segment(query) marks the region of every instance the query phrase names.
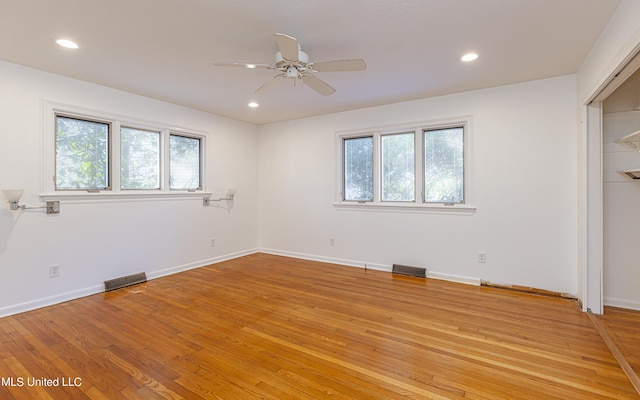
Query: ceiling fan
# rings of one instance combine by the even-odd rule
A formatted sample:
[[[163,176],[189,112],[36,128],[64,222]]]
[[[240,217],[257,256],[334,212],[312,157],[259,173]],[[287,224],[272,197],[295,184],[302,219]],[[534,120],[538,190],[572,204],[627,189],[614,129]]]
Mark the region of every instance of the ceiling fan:
[[[275,64],[256,64],[234,63],[216,62],[212,65],[219,66],[226,66],[252,68],[270,69],[279,71],[279,74],[256,90],[257,94],[264,93],[271,89],[280,78],[291,79],[295,83],[300,80],[305,84],[322,95],[327,96],[333,94],[336,90],[326,82],[313,75],[314,72],[331,72],[354,71],[362,71],[366,69],[366,62],[362,59],[348,59],[317,62],[309,62],[309,57],[301,48],[296,39],[290,36],[276,32],[275,36],[279,50],[275,56]]]

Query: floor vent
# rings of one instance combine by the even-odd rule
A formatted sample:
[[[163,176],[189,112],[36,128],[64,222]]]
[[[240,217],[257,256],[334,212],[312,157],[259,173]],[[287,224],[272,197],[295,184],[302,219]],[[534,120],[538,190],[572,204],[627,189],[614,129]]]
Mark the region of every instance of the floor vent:
[[[110,280],[104,281],[105,288],[105,292],[111,291],[136,284],[145,282],[147,281],[146,274],[143,272],[118,278]]]
[[[426,278],[426,269],[424,268],[394,264],[393,263],[392,273],[423,278]]]

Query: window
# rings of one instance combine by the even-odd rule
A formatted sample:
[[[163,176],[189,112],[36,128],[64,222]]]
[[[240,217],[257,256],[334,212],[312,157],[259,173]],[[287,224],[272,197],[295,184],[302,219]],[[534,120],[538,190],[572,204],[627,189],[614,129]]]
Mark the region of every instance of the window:
[[[471,127],[471,117],[465,117],[454,120],[426,123],[406,128],[401,127],[367,133],[337,133],[340,156],[340,175],[339,196],[337,206],[354,206],[392,208],[407,208],[473,210],[474,206],[469,205],[472,194],[470,133]]]
[[[172,134],[170,137],[170,189],[174,190],[178,189],[189,190],[201,189],[200,174],[200,169],[201,165],[200,160],[200,139],[196,138]]]
[[[428,203],[464,203],[464,127],[454,127],[450,128],[424,131],[424,201]]]
[[[128,190],[140,189],[143,190],[160,190],[160,133],[156,132],[139,129],[123,127],[120,131],[121,154],[120,161],[120,181],[121,189]]]
[[[344,199],[350,201],[373,201],[373,136],[365,137],[349,138],[344,140],[344,164],[345,168],[344,179]]]
[[[55,190],[103,190],[110,187],[109,160],[110,124],[101,122],[58,115],[55,121],[55,150],[56,154],[55,173]]]
[[[414,201],[415,197],[415,145],[414,132],[397,134],[385,135],[381,136],[382,148],[382,201]]]
[[[43,134],[44,156],[44,174],[54,179],[43,179],[45,195],[49,197],[70,196],[76,198],[89,191],[92,197],[107,195],[152,197],[153,193],[163,196],[169,195],[186,196],[188,192],[203,191],[205,164],[205,134],[165,128],[153,122],[111,116],[96,112],[75,109],[71,107],[43,102],[45,119]]]

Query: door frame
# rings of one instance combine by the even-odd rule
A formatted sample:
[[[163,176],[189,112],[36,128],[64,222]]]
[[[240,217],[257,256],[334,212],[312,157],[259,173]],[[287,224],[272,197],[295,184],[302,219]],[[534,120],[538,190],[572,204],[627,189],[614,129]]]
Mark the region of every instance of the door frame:
[[[591,95],[583,105],[584,127],[584,143],[582,155],[584,176],[582,180],[583,188],[581,195],[583,202],[579,232],[583,233],[578,238],[579,257],[582,281],[582,311],[598,314],[604,314],[604,231],[603,172],[602,168],[603,160],[603,115],[602,102],[640,68],[640,42],[611,70],[607,78]]]

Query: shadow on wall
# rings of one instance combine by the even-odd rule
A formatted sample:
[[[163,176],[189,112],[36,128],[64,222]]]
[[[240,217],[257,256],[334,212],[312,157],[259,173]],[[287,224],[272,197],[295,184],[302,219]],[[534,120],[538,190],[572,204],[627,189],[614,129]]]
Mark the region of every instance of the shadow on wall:
[[[0,211],[0,254],[3,254],[7,248],[7,244],[15,225],[21,214],[19,211],[15,213],[9,210],[4,209]]]

